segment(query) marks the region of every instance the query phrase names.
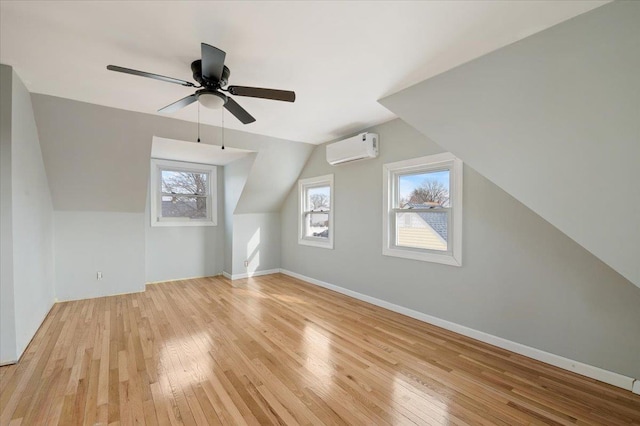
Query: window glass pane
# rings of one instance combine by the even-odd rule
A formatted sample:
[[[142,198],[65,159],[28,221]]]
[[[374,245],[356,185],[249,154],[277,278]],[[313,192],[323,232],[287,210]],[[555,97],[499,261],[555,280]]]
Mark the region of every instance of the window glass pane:
[[[306,223],[305,230],[305,236],[308,237],[329,238],[329,213],[310,213],[305,216]]]
[[[403,208],[413,207],[415,208],[436,207],[440,206],[445,207],[450,207],[449,196],[450,170],[441,170],[443,171],[423,172],[409,174],[399,175],[398,180],[398,199],[395,199],[396,207]]]
[[[426,249],[432,250],[447,251],[448,223],[448,211],[433,211],[435,212],[413,213],[396,213],[396,245],[403,247]]]
[[[320,186],[318,187],[311,187],[306,190],[306,210],[312,210],[316,211],[321,210],[330,210],[330,186]]]
[[[186,194],[193,195],[207,195],[207,181],[208,173],[189,172],[165,170],[161,170],[162,192],[165,193]]]
[[[162,196],[162,217],[180,217],[198,219],[207,218],[207,197],[194,197],[179,195],[173,196]]]

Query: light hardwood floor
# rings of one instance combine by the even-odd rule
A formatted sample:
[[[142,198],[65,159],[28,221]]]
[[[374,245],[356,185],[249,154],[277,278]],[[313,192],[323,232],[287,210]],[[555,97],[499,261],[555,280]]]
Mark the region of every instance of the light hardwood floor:
[[[280,274],[245,280],[239,288],[232,288],[227,280],[219,277],[149,285],[143,293],[56,304],[18,364],[0,369],[0,425],[79,424],[368,424],[505,424],[640,424],[640,396],[529,359]]]

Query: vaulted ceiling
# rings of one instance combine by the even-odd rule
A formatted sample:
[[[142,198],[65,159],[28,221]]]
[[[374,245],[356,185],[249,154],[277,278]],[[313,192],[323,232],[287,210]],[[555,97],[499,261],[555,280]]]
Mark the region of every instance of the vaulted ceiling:
[[[295,104],[247,98],[236,98],[258,121],[245,126],[227,113],[225,127],[292,140],[319,143],[355,132],[395,117],[376,100],[408,86],[606,3],[601,1],[569,1],[369,2],[72,2],[50,1],[4,2],[0,3],[0,62],[13,66],[31,92],[51,95],[134,111],[149,113],[191,93],[191,89],[157,81],[106,71],[106,64],[114,64],[191,81],[190,63],[200,57],[200,42],[206,42],[226,51],[232,84],[296,90],[297,98]],[[220,112],[201,108],[201,120],[206,123],[220,126]],[[173,116],[194,122],[197,118],[197,106],[193,104]]]
[[[640,213],[640,170],[637,163],[640,158],[640,80],[637,73],[640,68],[640,25],[640,2],[614,2],[603,7],[492,53],[385,98],[381,102],[405,121],[457,156],[588,250],[640,288],[640,227],[638,220]]]

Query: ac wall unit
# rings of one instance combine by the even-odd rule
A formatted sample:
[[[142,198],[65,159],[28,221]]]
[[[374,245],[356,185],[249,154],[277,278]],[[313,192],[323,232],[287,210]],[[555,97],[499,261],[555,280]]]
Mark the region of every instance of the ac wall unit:
[[[378,134],[372,133],[361,133],[361,134],[341,141],[330,144],[326,146],[326,157],[329,164],[336,165],[348,162],[371,158],[376,158],[378,154],[379,139]]]

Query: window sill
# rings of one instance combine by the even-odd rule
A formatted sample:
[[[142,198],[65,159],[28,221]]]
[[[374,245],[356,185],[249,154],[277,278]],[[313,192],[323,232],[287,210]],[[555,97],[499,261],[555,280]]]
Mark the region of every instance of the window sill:
[[[462,265],[461,258],[449,253],[445,254],[429,253],[417,252],[409,250],[404,250],[388,248],[383,248],[383,255],[388,256],[404,258],[408,259],[442,264],[452,266],[461,267]]]
[[[333,242],[331,241],[324,241],[308,239],[299,239],[297,244],[327,249],[333,249]]]
[[[155,221],[151,222],[151,227],[199,227],[216,226],[217,224],[211,221],[181,221]]]

